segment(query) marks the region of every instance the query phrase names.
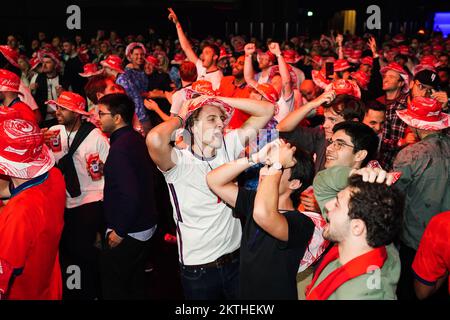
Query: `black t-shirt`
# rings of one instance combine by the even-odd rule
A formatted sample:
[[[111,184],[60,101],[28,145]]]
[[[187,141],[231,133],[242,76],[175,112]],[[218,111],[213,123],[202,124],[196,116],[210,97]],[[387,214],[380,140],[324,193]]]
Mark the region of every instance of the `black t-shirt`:
[[[316,154],[315,165],[315,171],[316,173],[324,169],[324,167],[326,160],[326,152],[327,142],[325,138],[325,133],[322,127],[308,128],[310,127],[298,127],[290,132],[280,132],[279,136],[282,138],[287,139],[291,144],[308,152],[312,155]]]
[[[296,277],[299,265],[314,231],[314,224],[310,218],[297,211],[291,211],[284,213],[289,227],[289,238],[287,242],[281,241],[270,235],[257,225],[253,218],[253,211],[256,192],[240,188],[238,194],[235,209],[240,213],[246,215],[246,223],[243,232],[240,251],[240,299],[283,299],[298,300],[297,292]]]

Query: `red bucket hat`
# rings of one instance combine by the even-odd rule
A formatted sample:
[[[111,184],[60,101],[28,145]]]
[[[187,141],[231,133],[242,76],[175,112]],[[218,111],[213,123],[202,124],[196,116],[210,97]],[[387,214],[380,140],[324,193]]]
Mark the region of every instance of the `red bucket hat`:
[[[174,55],[174,59],[171,62],[171,64],[180,64],[187,59],[186,58],[186,57],[184,53],[178,53]]]
[[[366,65],[374,66],[373,65],[373,58],[369,56],[367,56],[361,59],[361,64]]]
[[[324,68],[323,67],[320,71],[318,70],[313,70],[311,71],[312,79],[315,84],[322,89],[325,89],[331,82],[330,80],[326,78],[326,76]]]
[[[344,71],[351,68],[347,60],[343,59],[339,59],[334,62],[334,71],[337,72]]]
[[[90,77],[101,74],[104,71],[102,70],[98,70],[97,64],[93,63],[87,63],[89,64],[85,64],[83,67],[84,72],[83,73],[79,73],[80,76],[85,77]]]
[[[402,91],[405,93],[409,91],[409,76],[407,72],[405,71],[401,65],[395,62],[392,62],[385,66],[386,67],[381,68],[380,73],[384,76],[385,73],[389,70],[395,71],[395,72],[399,73],[402,78],[404,81],[405,82]]]
[[[0,45],[0,51],[3,55],[13,66],[18,67],[19,67],[18,62],[19,55],[18,52],[12,49],[7,45]]]
[[[38,56],[37,55],[33,57],[29,60],[30,65],[30,69],[33,70],[42,62]]]
[[[49,171],[55,165],[55,160],[52,153],[44,143],[44,136],[39,127],[35,123],[20,119],[8,119],[0,122],[0,174],[16,178],[27,179],[31,179],[41,175]]]
[[[4,91],[20,93],[19,92],[20,82],[20,78],[14,73],[10,71],[4,69],[0,69],[0,92],[6,92]]]
[[[215,96],[216,94],[215,90],[213,90],[213,87],[211,82],[206,80],[197,80],[191,85],[192,90],[199,94],[204,95],[211,96]]]
[[[359,88],[357,84],[353,81],[341,79],[334,81],[329,85],[325,91],[335,90],[336,95],[340,95],[344,94],[353,96],[359,98],[361,98],[361,93]]]
[[[264,51],[259,51],[257,54],[257,61],[259,62],[260,57],[266,55],[268,56],[270,61],[274,63],[275,63],[276,59],[275,55],[273,54],[269,51],[263,52]]]
[[[269,83],[266,83],[262,84],[257,84],[254,88],[257,92],[261,94],[265,99],[272,103],[276,103],[279,99],[279,95],[275,88]]]
[[[63,91],[56,100],[50,100],[45,102],[45,104],[56,105],[82,115],[88,116],[91,114],[85,111],[86,103],[85,99],[81,96],[75,93],[68,91]]]
[[[100,62],[100,63],[103,67],[107,67],[116,71],[120,73],[124,73],[124,71],[122,67],[122,60],[119,56],[115,55],[109,55],[106,59]]]
[[[357,71],[350,74],[351,78],[355,80],[360,87],[365,90],[366,90],[370,80],[370,78],[368,74],[362,71]]]
[[[158,59],[152,55],[148,55],[145,60],[146,60],[146,62],[155,65],[153,66],[157,66],[159,63]]]
[[[442,104],[435,99],[423,97],[416,97],[408,104],[408,108],[403,110],[397,110],[396,113],[408,126],[424,130],[429,130],[438,131],[450,127],[450,116],[442,112]]]
[[[288,50],[284,50],[282,53],[286,63],[295,64],[299,61],[300,61],[302,57],[298,54],[298,52],[292,49]]]
[[[217,98],[204,95],[196,98],[185,101],[184,103],[188,105],[188,111],[184,119],[185,123],[195,111],[201,108],[206,105],[213,106],[220,108],[224,112],[226,116],[226,120],[224,122],[224,127],[226,127],[231,119],[234,112],[234,108],[222,101]]]
[[[400,43],[405,41],[406,39],[404,35],[402,34],[396,34],[398,35],[394,36],[392,40],[396,43]]]
[[[227,53],[227,52],[224,46],[220,47],[220,52],[218,60],[225,59],[223,58],[228,58],[232,56],[232,54]]]
[[[312,57],[311,60],[314,63],[320,65],[318,66],[322,66],[323,62],[323,60],[321,56],[317,55],[316,55]]]

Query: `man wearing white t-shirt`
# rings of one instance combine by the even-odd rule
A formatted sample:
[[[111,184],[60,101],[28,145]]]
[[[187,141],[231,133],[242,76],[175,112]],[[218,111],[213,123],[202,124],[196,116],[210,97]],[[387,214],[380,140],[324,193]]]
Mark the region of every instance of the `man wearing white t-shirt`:
[[[191,88],[192,84],[197,78],[197,72],[195,64],[189,61],[184,61],[181,65],[179,69],[180,76],[182,84],[182,88],[175,92],[172,97],[172,102],[170,112],[172,116],[177,115],[183,103],[187,100],[192,98],[193,92]]]
[[[109,142],[99,129],[92,124],[82,120],[82,116],[90,115],[85,111],[86,103],[84,98],[77,94],[65,90],[56,100],[45,102],[50,105],[56,105],[56,117],[59,124],[51,127],[45,134],[46,141],[50,145],[58,165],[64,173],[66,182],[66,197],[65,222],[60,244],[60,254],[63,280],[72,274],[67,272],[66,268],[71,265],[78,265],[81,270],[81,288],[71,290],[64,285],[63,291],[65,299],[88,299],[92,300],[98,297],[100,286],[98,275],[98,260],[99,251],[94,245],[98,234],[104,230],[103,205],[103,194],[104,182],[102,170],[102,164],[106,161],[109,151]],[[70,159],[68,154],[71,146],[79,140],[82,136],[86,136]],[[72,161],[74,169],[71,173],[66,161]]]
[[[273,115],[274,106],[271,102],[246,99],[204,96],[185,101],[178,115],[152,129],[146,139],[150,155],[164,175],[170,191],[176,226],[182,282],[186,299],[236,299],[238,290],[239,250],[242,232],[239,219],[233,217],[231,209],[208,188],[206,181],[206,173],[225,163],[237,159],[250,139],[254,139],[259,129],[263,128]],[[230,130],[224,136],[224,128],[231,118],[233,107],[251,115],[240,129]],[[171,138],[176,130],[184,127],[188,130],[189,137],[184,140],[191,146],[183,150],[171,146]]]
[[[179,41],[181,46],[189,61],[193,62],[196,66],[198,75],[197,80],[209,80],[213,85],[213,89],[216,90],[220,87],[220,83],[223,76],[222,71],[217,66],[217,62],[220,55],[220,49],[214,44],[208,44],[204,46],[200,59],[193,50],[191,45],[184,32],[181,25],[178,20],[177,16],[171,8],[169,8],[170,13],[169,18],[176,26]]]

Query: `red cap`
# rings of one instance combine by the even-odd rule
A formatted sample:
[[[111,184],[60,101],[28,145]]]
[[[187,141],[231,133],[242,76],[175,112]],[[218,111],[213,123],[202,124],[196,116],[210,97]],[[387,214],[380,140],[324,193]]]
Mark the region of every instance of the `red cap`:
[[[291,49],[289,50],[284,50],[282,53],[286,63],[294,64],[301,60],[301,56],[295,50]]]
[[[155,57],[151,55],[148,55],[145,60],[146,60],[146,62],[155,65],[153,66],[157,66],[159,63],[158,59]]]
[[[373,66],[373,58],[369,56],[367,56],[361,59],[361,64],[363,64]]]
[[[347,60],[343,59],[339,59],[334,62],[334,70],[335,72],[344,71],[351,68]]]
[[[406,38],[405,37],[403,34],[396,34],[398,35],[394,36],[392,40],[397,43],[401,43],[401,42],[405,41]]]
[[[109,55],[106,59],[100,62],[100,63],[103,67],[107,67],[114,70],[119,72],[120,73],[124,73],[124,71],[122,68],[122,60],[119,56],[115,55]]]
[[[14,73],[10,71],[4,69],[0,69],[0,92],[5,92],[5,91],[18,93],[19,92],[20,82],[20,78]]]
[[[370,78],[368,74],[362,71],[357,71],[350,74],[351,78],[355,80],[360,87],[365,90],[366,90],[370,80]]]
[[[0,51],[3,55],[13,66],[18,67],[19,67],[18,62],[19,55],[18,52],[12,49],[7,45],[1,45],[0,47]]]
[[[184,53],[178,53],[174,55],[174,59],[170,62],[173,64],[180,64],[187,59],[186,58],[186,57]]]
[[[75,93],[68,91],[63,91],[56,100],[50,100],[45,102],[45,104],[57,105],[64,108],[76,113],[83,115],[89,116],[91,114],[85,111],[86,103],[85,99],[81,96]]]
[[[97,64],[93,63],[87,63],[89,64],[85,64],[83,67],[84,72],[83,73],[79,73],[80,76],[85,77],[91,77],[102,73],[104,71],[102,70],[98,70]]]

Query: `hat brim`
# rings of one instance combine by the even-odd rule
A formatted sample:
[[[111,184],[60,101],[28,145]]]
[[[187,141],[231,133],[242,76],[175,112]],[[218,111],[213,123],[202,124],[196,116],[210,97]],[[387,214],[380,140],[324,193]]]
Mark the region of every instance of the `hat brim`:
[[[415,128],[423,130],[438,131],[445,129],[450,127],[450,115],[441,112],[441,118],[439,121],[431,122],[417,119],[409,113],[407,109],[402,110],[397,110],[396,112],[400,119],[404,122],[409,126]]]
[[[226,127],[230,121],[234,113],[234,108],[229,105],[226,103],[214,97],[210,97],[204,95],[191,100],[187,100],[185,103],[191,103],[193,104],[198,103],[197,105],[188,112],[185,118],[185,126],[187,125],[187,121],[192,115],[195,111],[207,105],[212,106],[218,107],[219,108],[224,112],[226,116],[226,120],[224,122],[224,127]],[[197,101],[200,99],[202,101]]]
[[[11,161],[0,156],[0,174],[15,178],[26,179],[32,179],[37,177],[49,171],[53,167],[55,163],[55,159],[52,152],[50,151],[48,147],[44,144],[41,152],[38,157],[31,162],[26,163],[16,162]]]
[[[314,70],[312,72],[312,79],[315,84],[322,89],[325,89],[331,82],[322,75],[320,71]]]
[[[18,62],[12,59],[5,53],[3,49],[0,49],[0,51],[7,61],[13,65],[14,66],[18,68],[19,68],[19,66]]]
[[[14,89],[3,86],[0,86],[0,92],[9,92],[20,93],[20,90],[18,89]]]
[[[103,61],[99,63],[104,67],[107,67],[120,73],[124,73],[125,72],[124,69],[114,66],[112,66],[108,64]]]
[[[86,77],[84,78],[90,77],[101,74],[102,72],[103,74],[103,70],[98,70],[100,71],[85,73],[80,73],[78,74],[82,77]]]
[[[48,105],[54,110],[56,110],[54,107],[54,105],[56,105],[63,108],[68,110],[82,115],[88,116],[92,115],[88,112],[72,108],[65,105],[63,105],[54,100],[49,100],[44,103]]]

